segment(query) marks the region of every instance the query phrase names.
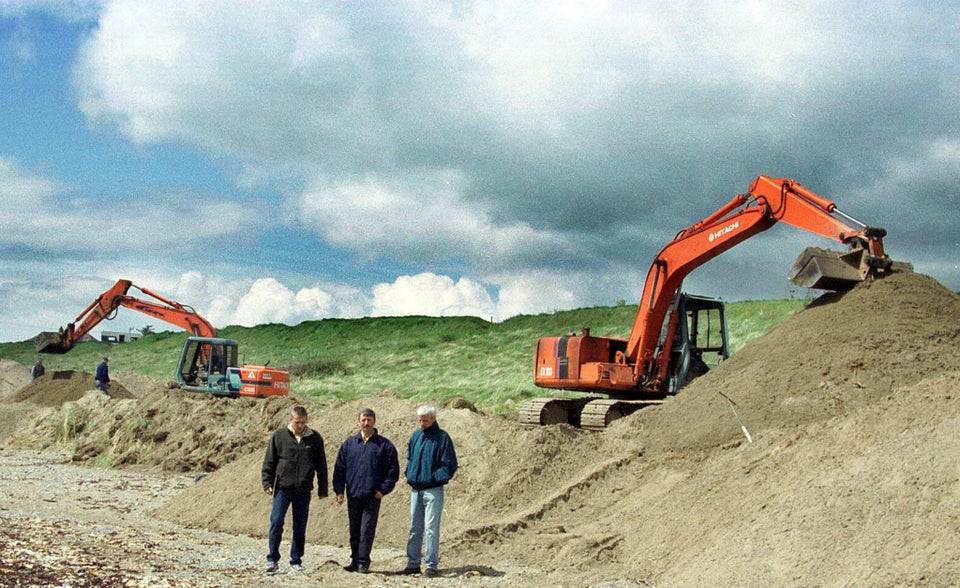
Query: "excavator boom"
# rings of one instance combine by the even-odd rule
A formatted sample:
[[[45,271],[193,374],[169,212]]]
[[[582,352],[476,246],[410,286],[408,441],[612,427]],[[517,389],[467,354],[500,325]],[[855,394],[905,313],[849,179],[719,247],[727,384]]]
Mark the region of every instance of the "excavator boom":
[[[836,204],[814,193],[793,180],[760,176],[751,184],[748,194],[740,194],[709,217],[683,230],[657,255],[648,273],[636,319],[627,345],[626,358],[633,365],[637,383],[648,388],[660,388],[668,366],[658,358],[670,352],[670,340],[658,351],[660,334],[668,309],[687,275],[699,266],[779,222],[797,227],[847,245],[850,249],[846,257],[821,249],[809,249],[800,256],[805,259],[803,267],[793,272],[795,276],[804,273],[803,281],[813,287],[843,290],[868,278],[884,275],[892,264],[882,248],[885,230],[860,224],[860,228],[851,227],[844,219],[855,220],[839,211]]]
[[[182,328],[197,336],[213,338],[217,336],[216,330],[210,322],[190,307],[166,298],[149,290],[134,285],[130,280],[120,279],[90,304],[71,322],[57,332],[42,332],[34,340],[37,352],[60,354],[68,352],[91,330],[103,320],[109,320],[121,306],[129,308]],[[128,295],[130,288],[136,288],[154,300],[145,300]]]

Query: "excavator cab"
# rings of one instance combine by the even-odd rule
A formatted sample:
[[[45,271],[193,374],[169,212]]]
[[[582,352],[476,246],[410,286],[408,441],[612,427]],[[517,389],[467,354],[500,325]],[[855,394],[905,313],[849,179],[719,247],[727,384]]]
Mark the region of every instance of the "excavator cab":
[[[238,344],[236,340],[204,337],[189,337],[183,347],[177,368],[178,383],[182,389],[193,392],[209,393],[217,396],[247,396],[251,397],[286,396],[289,391],[289,374],[284,371],[262,366],[238,364]]]
[[[670,359],[668,393],[674,394],[694,379],[706,373],[721,362],[729,357],[729,347],[724,302],[715,299],[679,293],[670,311],[670,316],[679,319],[676,325]]]
[[[230,369],[237,370],[238,343],[234,340],[214,338],[189,337],[184,345],[177,368],[178,383],[184,390],[211,393],[215,395],[238,396],[240,391],[236,377],[232,383],[229,375]]]

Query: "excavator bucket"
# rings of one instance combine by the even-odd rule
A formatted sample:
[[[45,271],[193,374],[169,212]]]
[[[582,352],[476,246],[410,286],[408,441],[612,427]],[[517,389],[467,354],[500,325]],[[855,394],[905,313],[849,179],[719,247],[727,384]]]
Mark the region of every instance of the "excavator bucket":
[[[840,252],[813,247],[809,247],[803,251],[793,264],[789,276],[790,281],[800,286],[831,291],[845,291],[870,277],[878,277],[894,272],[912,272],[912,265],[904,262],[893,262],[886,258],[882,260],[872,256],[864,249],[855,249],[845,252]]]
[[[866,273],[861,270],[861,262],[865,250],[860,249],[844,253],[813,247],[809,247],[803,251],[794,263],[790,271],[789,278],[791,282],[803,287],[834,291],[843,291],[851,288],[858,283],[864,281]]]
[[[61,354],[66,353],[68,350],[65,345],[61,334],[57,332],[42,332],[33,338],[35,349],[38,353]]]

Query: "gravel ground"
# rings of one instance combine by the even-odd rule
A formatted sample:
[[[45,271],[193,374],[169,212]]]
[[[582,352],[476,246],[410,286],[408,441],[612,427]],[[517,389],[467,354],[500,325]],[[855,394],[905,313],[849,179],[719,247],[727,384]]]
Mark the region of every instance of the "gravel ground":
[[[550,574],[508,563],[491,568],[449,569],[438,579],[395,575],[406,561],[398,549],[375,549],[372,574],[360,576],[342,571],[341,564],[349,559],[347,548],[308,544],[304,572],[294,578],[283,563],[277,575],[263,575],[265,540],[182,527],[151,517],[151,511],[194,483],[192,476],[170,476],[69,465],[64,455],[3,449],[0,453],[0,582],[5,586],[189,586],[194,587],[308,584],[331,586],[475,586],[558,585],[566,583]]]

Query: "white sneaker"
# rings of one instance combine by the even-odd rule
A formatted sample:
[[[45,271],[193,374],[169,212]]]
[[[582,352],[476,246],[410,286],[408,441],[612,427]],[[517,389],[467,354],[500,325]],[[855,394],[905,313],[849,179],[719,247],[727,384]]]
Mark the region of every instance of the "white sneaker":
[[[264,573],[271,574],[278,572],[278,567],[277,563],[272,561],[268,561],[264,569]]]
[[[298,564],[291,564],[289,573],[294,574],[302,573],[304,571],[302,565]]]

